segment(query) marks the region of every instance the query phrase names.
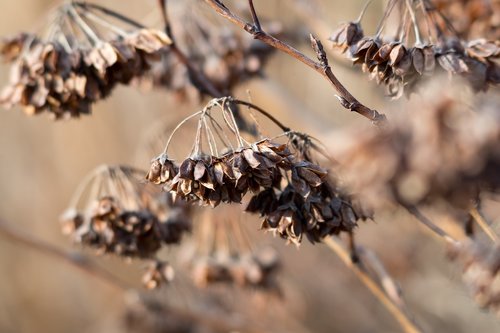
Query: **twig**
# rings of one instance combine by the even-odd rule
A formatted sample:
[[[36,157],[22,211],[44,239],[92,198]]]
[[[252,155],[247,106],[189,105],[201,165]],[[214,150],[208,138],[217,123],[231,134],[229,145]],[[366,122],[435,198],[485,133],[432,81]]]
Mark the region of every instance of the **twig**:
[[[470,215],[473,219],[483,230],[486,234],[494,243],[498,243],[499,239],[498,235],[494,232],[490,226],[483,217],[477,208],[474,208],[469,211]]]
[[[405,205],[406,210],[412,215],[420,222],[437,235],[442,238],[449,243],[453,245],[458,245],[459,243],[458,241],[447,233],[443,229],[436,225],[428,218],[420,212],[420,211],[417,207],[413,206],[410,206],[406,207]]]
[[[113,287],[123,291],[129,289],[129,286],[115,276],[104,270],[80,254],[67,252],[45,242],[23,233],[17,230],[4,221],[0,219],[0,233],[10,240],[28,247],[49,256],[60,259],[87,274],[100,279],[106,282]]]
[[[333,239],[333,237],[327,237],[322,241],[332,250],[333,250],[346,266],[352,270],[361,281],[387,309],[391,313],[401,326],[406,333],[419,333],[423,331],[409,318],[407,314],[391,300],[379,285],[375,282],[373,278],[362,269],[360,264],[354,264],[351,259],[349,254],[339,242]]]
[[[333,73],[327,62],[318,62],[308,57],[293,47],[270,35],[253,24],[247,22],[230,11],[224,4],[217,0],[206,0],[204,1],[223,17],[253,35],[253,37],[287,54],[308,66],[323,76],[335,89],[339,95],[342,106],[363,116],[371,120],[377,124],[384,123],[386,119],[384,115],[361,104],[340,82]]]

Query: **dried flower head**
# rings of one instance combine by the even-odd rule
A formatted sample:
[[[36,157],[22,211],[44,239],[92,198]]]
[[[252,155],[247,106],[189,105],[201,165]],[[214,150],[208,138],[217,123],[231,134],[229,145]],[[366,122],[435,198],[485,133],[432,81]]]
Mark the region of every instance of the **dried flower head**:
[[[196,286],[203,288],[213,284],[234,284],[240,287],[258,288],[265,291],[278,291],[279,288],[276,281],[276,275],[280,265],[278,256],[275,250],[267,247],[253,249],[246,234],[238,221],[216,219],[214,214],[208,213],[199,223],[196,232],[197,236],[189,251],[190,255],[184,259],[187,263]]]
[[[424,78],[431,76],[440,71],[467,79],[475,91],[487,90],[490,84],[498,84],[500,80],[500,45],[497,39],[488,40],[483,37],[473,40],[461,39],[445,16],[435,7],[430,0],[418,1],[395,0],[388,2],[384,15],[375,34],[371,36],[365,36],[359,22],[362,16],[357,21],[342,25],[331,37],[334,47],[338,48],[350,58],[355,65],[360,65],[363,71],[369,73],[369,77],[386,86],[387,94],[395,99],[402,96],[404,92],[408,95],[412,93]],[[389,21],[391,17],[396,18],[397,23],[394,31],[391,31]]]
[[[49,28],[45,36],[39,36],[23,33],[5,41],[0,48],[0,52],[5,60],[11,63],[10,82],[0,95],[0,103],[6,107],[22,106],[28,114],[37,114],[44,111],[50,112],[53,118],[74,117],[91,112],[91,104],[108,96],[117,84],[129,84],[133,78],[143,75],[165,47],[171,43],[169,37],[160,31],[145,28],[119,14],[99,6],[74,1],[58,7],[56,18]],[[123,27],[113,24],[110,18],[117,19]]]
[[[443,94],[442,90],[437,88],[443,81],[436,81],[427,91],[428,101],[415,103],[409,112],[393,121],[391,125],[381,130],[368,130],[361,133],[357,131],[350,137],[342,141],[344,146],[339,148],[344,151],[337,155],[342,163],[342,174],[353,190],[362,194],[365,199],[376,205],[382,205],[387,201],[400,203],[406,206],[437,202],[443,200],[457,207],[469,208],[480,191],[497,191],[500,187],[500,179],[497,172],[500,166],[500,120],[498,112],[499,101],[492,96],[484,96],[472,98],[458,89],[455,94]]]
[[[145,184],[140,184],[141,171],[125,166],[103,166],[96,169],[78,189],[69,208],[63,216],[63,231],[71,236],[75,242],[97,249],[99,253],[113,253],[120,256],[147,258],[153,257],[164,244],[176,244],[180,242],[183,234],[190,231],[189,211],[183,206],[177,206],[164,194],[155,197],[154,191]]]
[[[433,3],[439,11],[443,13],[453,24],[454,29],[459,37],[466,39],[485,38],[489,40],[500,40],[500,2],[496,1],[484,0],[434,0]]]
[[[307,136],[292,132],[279,123],[278,125],[287,131],[281,136],[288,137],[288,143],[278,143],[276,139],[265,138],[252,142],[246,141],[240,134],[229,103],[243,103],[229,98],[213,99],[204,109],[187,118],[198,117],[198,130],[191,154],[179,164],[168,158],[167,151],[173,135],[185,122],[180,123],[169,139],[166,149],[158,158],[154,159],[147,177],[152,183],[165,184],[164,188],[175,196],[185,200],[215,207],[221,203],[240,203],[245,195],[249,192],[253,195],[247,208],[248,212],[259,213],[263,218],[262,229],[271,230],[282,237],[298,245],[305,234],[310,241],[317,242],[327,235],[338,234],[343,231],[352,232],[357,220],[366,216],[353,206],[351,198],[343,194],[333,179],[324,168],[312,161],[310,152],[311,142]],[[218,154],[216,136],[223,139],[225,153]],[[224,124],[218,124],[215,120],[215,111],[221,111]],[[202,151],[202,136],[204,132],[209,152]],[[228,135],[234,135],[236,146],[228,142]]]
[[[175,37],[175,41],[185,54],[192,67],[200,69],[206,79],[222,94],[229,94],[236,85],[254,77],[261,76],[265,64],[274,51],[274,48],[255,40],[245,33],[224,25],[220,18],[210,11],[201,11],[198,4],[191,0],[169,4],[169,20]],[[175,93],[181,98],[190,98],[199,99],[203,94],[211,95],[201,82],[197,82],[198,78],[190,72],[190,68],[183,64],[176,53],[167,51],[162,54],[162,61],[154,65],[148,75],[140,80],[143,84],[166,88]],[[265,22],[266,27],[274,34],[279,33],[280,29],[277,24]]]

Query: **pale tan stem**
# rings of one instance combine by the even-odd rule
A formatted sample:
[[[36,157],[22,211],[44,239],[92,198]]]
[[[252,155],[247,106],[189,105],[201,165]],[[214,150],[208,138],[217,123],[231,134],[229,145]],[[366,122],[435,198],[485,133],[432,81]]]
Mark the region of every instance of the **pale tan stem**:
[[[396,319],[406,333],[419,333],[423,332],[404,312],[401,308],[400,308],[388,297],[380,286],[359,266],[352,262],[350,255],[346,249],[337,241],[331,237],[327,237],[323,241],[341,260],[349,269],[351,269],[360,280]]]
[[[469,213],[477,224],[481,227],[481,228],[491,240],[495,243],[499,242],[499,238],[497,234],[495,233],[487,222],[481,214],[477,208],[474,208],[469,211]]]

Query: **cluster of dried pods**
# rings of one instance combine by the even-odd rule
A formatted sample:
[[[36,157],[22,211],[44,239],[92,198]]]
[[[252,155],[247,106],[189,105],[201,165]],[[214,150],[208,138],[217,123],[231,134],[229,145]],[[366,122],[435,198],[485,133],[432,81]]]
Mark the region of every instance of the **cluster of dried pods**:
[[[414,101],[406,115],[393,121],[391,125],[381,130],[368,130],[361,133],[356,131],[342,141],[344,145],[336,155],[342,164],[341,174],[352,189],[366,200],[378,206],[390,202],[398,202],[406,206],[443,202],[466,209],[476,200],[480,192],[497,193],[500,188],[500,178],[498,172],[500,165],[500,118],[498,112],[499,100],[491,96],[471,96],[463,93],[463,85],[445,95],[437,85],[444,84],[439,80],[425,90],[427,101]],[[469,108],[473,105],[474,111]]]
[[[175,43],[182,49],[192,66],[199,69],[204,76],[216,90],[222,94],[229,94],[237,84],[257,76],[261,76],[263,67],[274,51],[274,48],[255,40],[245,33],[233,30],[220,22],[221,19],[210,12],[200,10],[194,1],[187,0],[181,4],[171,3],[169,16],[172,30],[175,35]],[[164,87],[173,92],[182,99],[199,99],[203,95],[214,95],[202,83],[197,81],[201,79],[191,73],[189,68],[181,64],[177,55],[173,52],[163,52],[162,61],[155,64],[145,77],[139,79],[143,84],[158,87]],[[276,24],[263,22],[274,34],[279,33],[279,28]]]
[[[10,82],[0,95],[0,103],[8,108],[20,104],[28,114],[36,114],[47,110],[54,118],[74,117],[91,112],[91,104],[108,96],[118,84],[129,84],[132,79],[142,76],[150,67],[152,62],[159,60],[160,55],[171,42],[170,38],[161,31],[139,27],[134,23],[131,33],[115,26],[93,12],[84,4],[80,6],[75,2],[58,7],[58,17],[50,28],[47,38],[40,38],[32,34],[24,33],[4,41],[0,51],[5,60],[12,63],[10,77]],[[91,29],[91,23],[100,25],[113,32],[109,38],[100,37],[104,32]],[[79,38],[79,34],[83,34],[85,39]]]
[[[253,249],[250,245],[248,236],[240,223],[234,219],[220,219],[217,212],[206,212],[205,216],[199,222],[194,231],[197,236],[193,242],[187,243],[183,249],[183,254],[180,258],[190,271],[194,284],[201,289],[214,284],[228,284],[246,288],[256,288],[267,291],[280,291],[275,278],[280,266],[278,255],[274,249],[267,247]],[[229,207],[221,207],[217,211],[224,209],[224,216],[233,215]]]
[[[191,229],[188,207],[179,206],[175,207],[173,201],[165,199],[165,194],[154,196],[154,192],[149,192],[145,184],[140,184],[141,171],[123,166],[103,166],[96,169],[75,195],[74,199],[67,211],[63,216],[63,231],[67,234],[72,236],[73,240],[77,243],[97,249],[99,253],[111,253],[125,257],[152,258],[163,245],[179,244],[183,235]]]
[[[348,55],[355,65],[361,65],[363,71],[369,73],[370,78],[375,80],[379,84],[385,85],[387,93],[391,98],[400,98],[404,92],[408,95],[415,91],[422,79],[429,77],[440,71],[446,72],[453,75],[458,75],[468,80],[474,90],[479,91],[486,90],[490,84],[500,84],[500,43],[496,40],[475,39],[470,41],[459,39],[452,28],[447,25],[448,31],[442,29],[439,24],[444,20],[430,2],[426,1],[419,3],[415,1],[410,2],[401,0],[393,0],[388,3],[385,13],[378,30],[374,36],[365,36],[359,21],[346,23],[341,26],[330,38],[334,46]],[[395,13],[399,3],[400,10],[397,32],[393,36],[384,33],[388,18]],[[414,43],[410,37],[410,32],[412,25],[414,33]],[[426,36],[421,32],[427,31]]]
[[[450,22],[453,22],[453,26],[458,36],[465,39],[484,38],[491,40],[500,40],[500,1],[482,0],[434,0],[433,3],[439,11],[443,13],[448,18]]]
[[[349,197],[342,194],[328,174],[327,170],[314,163],[303,154],[305,141],[293,139],[301,135],[292,132],[288,132],[283,135],[290,137],[289,143],[278,143],[268,138],[245,144],[239,137],[240,148],[231,150],[220,156],[212,154],[201,154],[199,148],[178,165],[165,152],[153,160],[146,178],[151,182],[164,185],[164,189],[185,200],[215,207],[222,203],[240,203],[247,192],[252,192],[252,197],[246,211],[260,214],[264,219],[261,228],[272,231],[295,244],[300,244],[304,234],[312,242],[317,242],[327,235],[338,234],[343,231],[351,232],[359,218],[366,218],[353,205]],[[214,105],[221,105],[221,112],[232,113],[231,109],[227,107],[226,99],[214,99],[200,115],[200,124],[205,116],[213,118],[209,113]],[[238,127],[235,121],[231,126]]]

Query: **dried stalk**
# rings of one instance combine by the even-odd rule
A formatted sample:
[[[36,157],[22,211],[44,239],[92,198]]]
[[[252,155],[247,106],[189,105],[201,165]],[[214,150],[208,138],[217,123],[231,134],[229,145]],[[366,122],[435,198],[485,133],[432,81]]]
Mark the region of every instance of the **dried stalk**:
[[[340,82],[333,73],[326,59],[326,54],[321,54],[322,60],[316,61],[308,57],[296,49],[284,42],[268,34],[256,25],[247,22],[233,13],[223,3],[218,0],[205,0],[205,2],[223,17],[253,35],[253,37],[287,54],[306,65],[320,74],[332,85],[339,95],[338,97],[343,107],[352,111],[356,112],[377,124],[385,123],[386,117],[375,110],[373,110],[360,103]],[[251,12],[253,8],[252,1],[250,1]]]
[[[389,297],[371,276],[362,268],[361,264],[354,264],[349,253],[344,248],[341,244],[332,237],[326,237],[323,241],[344,263],[347,267],[351,269],[361,281],[396,319],[406,333],[419,333],[423,332],[409,317],[402,308],[392,301]]]
[[[481,228],[486,234],[494,243],[498,243],[499,242],[499,238],[497,234],[495,233],[487,222],[477,208],[472,208],[469,213],[470,215],[473,219]]]
[[[428,218],[416,207],[412,206],[408,207],[405,207],[409,213],[415,217],[419,221],[436,235],[443,239],[450,244],[455,246],[459,244],[460,242],[447,233],[447,232],[435,224]]]

